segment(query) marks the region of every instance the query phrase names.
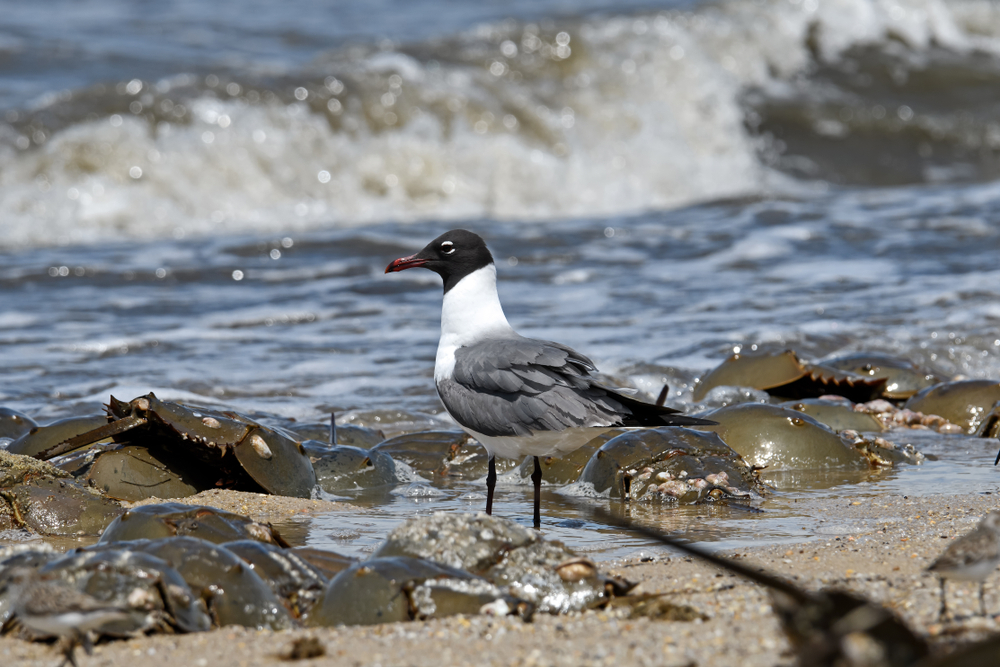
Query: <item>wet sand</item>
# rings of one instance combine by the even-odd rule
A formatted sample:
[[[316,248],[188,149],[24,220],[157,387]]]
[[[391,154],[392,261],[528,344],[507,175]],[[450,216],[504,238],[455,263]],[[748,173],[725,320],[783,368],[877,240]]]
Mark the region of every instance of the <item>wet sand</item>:
[[[227,628],[203,634],[145,637],[95,646],[94,656],[79,655],[80,666],[134,667],[137,659],[155,665],[234,667],[273,663],[298,637],[317,637],[327,654],[311,662],[333,665],[431,666],[468,664],[487,665],[676,665],[698,664],[791,665],[790,649],[770,608],[769,596],[761,587],[661,548],[650,548],[623,560],[605,561],[601,566],[640,584],[635,592],[662,594],[674,604],[689,605],[708,619],[682,622],[628,617],[624,608],[559,617],[539,615],[529,624],[515,618],[457,617],[431,621],[363,627],[314,629],[277,632]],[[948,583],[948,601],[956,621],[938,622],[939,588],[937,579],[922,572],[951,540],[972,528],[983,514],[997,507],[997,496],[986,494],[921,497],[887,496],[867,501],[847,500],[829,505],[801,544],[740,549],[729,554],[813,589],[839,586],[886,604],[942,652],[1000,630],[994,619],[978,617],[978,590],[976,584]],[[49,645],[8,638],[0,639],[0,665],[56,665],[60,658]],[[986,599],[988,611],[1000,614],[1000,576],[988,581]],[[277,498],[262,496],[254,512],[266,513]],[[211,505],[213,491],[198,500]]]

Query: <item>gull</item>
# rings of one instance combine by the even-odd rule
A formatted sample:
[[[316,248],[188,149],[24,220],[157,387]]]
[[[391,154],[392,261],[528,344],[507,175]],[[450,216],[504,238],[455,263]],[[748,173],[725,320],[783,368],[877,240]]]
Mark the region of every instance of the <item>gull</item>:
[[[716,422],[678,414],[677,410],[636,400],[599,384],[591,374],[597,368],[589,358],[562,344],[523,337],[514,331],[505,316],[497,294],[495,262],[482,237],[460,228],[441,235],[416,254],[394,260],[385,268],[385,274],[421,267],[439,274],[443,281],[441,332],[434,371],[435,385],[445,409],[464,430],[484,446],[489,455],[486,512],[491,515],[496,478],[495,457],[513,458],[534,457],[534,528],[540,528],[540,486],[542,475],[539,457],[558,456],[572,452],[607,429],[618,427],[694,425],[712,425]]]

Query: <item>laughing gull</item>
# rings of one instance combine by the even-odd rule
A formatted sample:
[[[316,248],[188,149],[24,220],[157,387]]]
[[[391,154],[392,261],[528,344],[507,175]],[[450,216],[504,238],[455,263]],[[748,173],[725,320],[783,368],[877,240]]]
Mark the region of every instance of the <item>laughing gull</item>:
[[[441,275],[444,289],[441,331],[435,366],[435,385],[446,410],[465,431],[483,445],[489,454],[486,513],[491,515],[496,476],[495,457],[516,458],[534,456],[534,527],[540,528],[540,457],[564,455],[575,450],[609,428],[628,426],[711,425],[715,422],[677,414],[677,410],[641,402],[599,385],[591,373],[597,369],[591,360],[562,344],[526,338],[516,333],[505,318],[496,289],[496,268],[491,254],[482,238],[467,230],[452,230],[438,237],[417,254],[393,260],[385,269],[386,274],[422,266]]]

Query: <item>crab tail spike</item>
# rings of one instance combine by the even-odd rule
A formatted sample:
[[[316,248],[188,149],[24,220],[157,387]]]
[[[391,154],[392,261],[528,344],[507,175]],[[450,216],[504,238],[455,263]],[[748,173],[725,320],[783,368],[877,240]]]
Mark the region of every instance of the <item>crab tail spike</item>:
[[[36,454],[35,458],[42,460],[47,460],[114,435],[120,434],[147,423],[147,418],[134,415],[108,423],[108,424],[70,438]]]
[[[999,450],[994,464],[995,466],[999,464],[1000,464],[1000,452]]]
[[[330,423],[330,445],[336,445],[336,431],[335,416],[335,412],[331,412]]]
[[[669,385],[665,383],[660,392],[655,405],[658,407],[663,407],[667,398],[669,391]]]

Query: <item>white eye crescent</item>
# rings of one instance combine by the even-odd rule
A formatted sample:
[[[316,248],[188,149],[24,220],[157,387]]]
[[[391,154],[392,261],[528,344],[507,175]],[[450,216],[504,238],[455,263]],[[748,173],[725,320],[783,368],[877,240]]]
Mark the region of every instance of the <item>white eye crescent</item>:
[[[444,254],[449,255],[455,253],[455,248],[453,243],[449,241],[446,241],[441,243],[441,250]]]

